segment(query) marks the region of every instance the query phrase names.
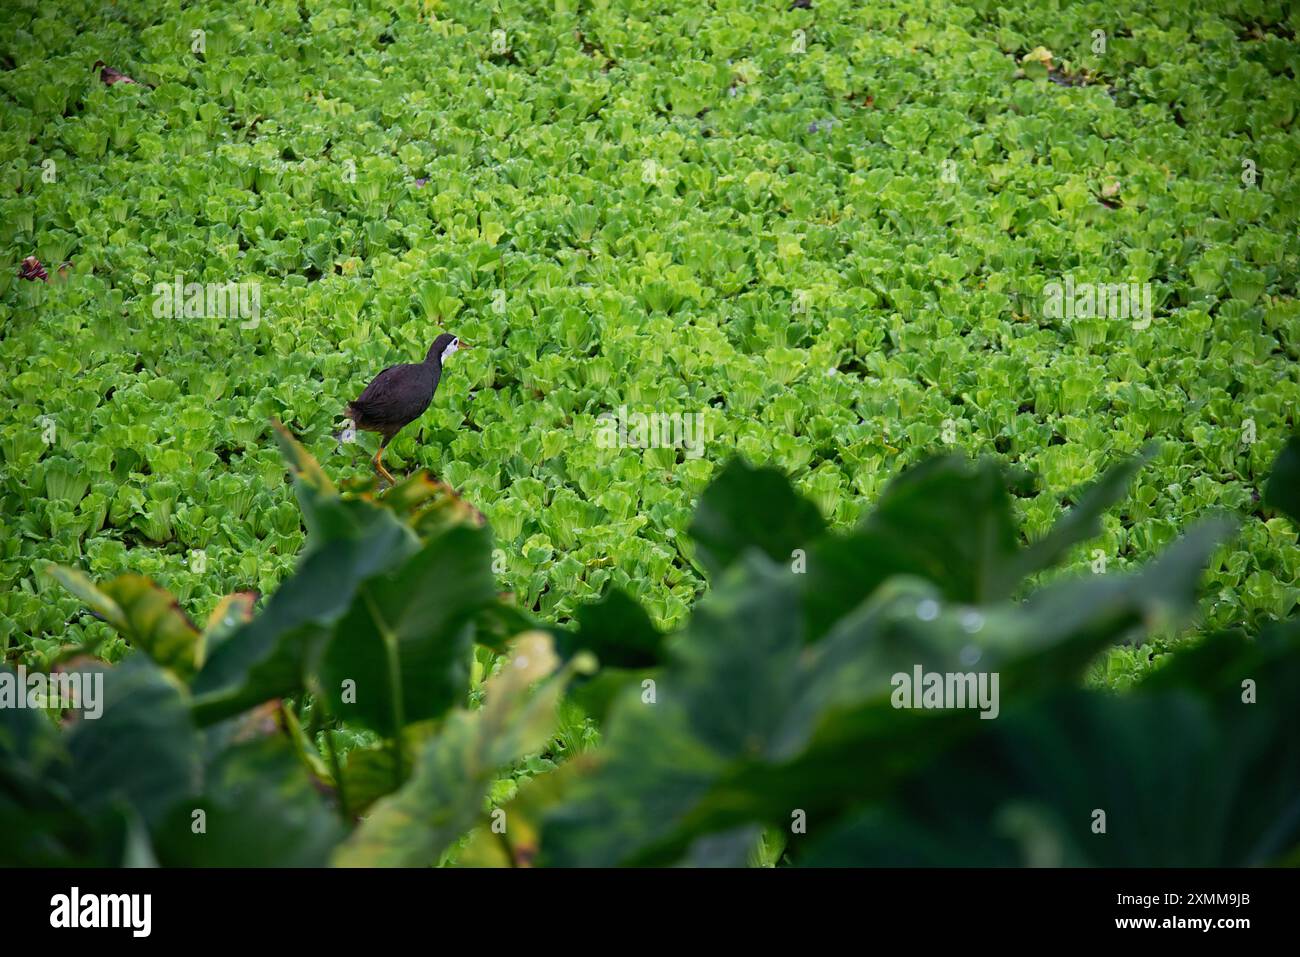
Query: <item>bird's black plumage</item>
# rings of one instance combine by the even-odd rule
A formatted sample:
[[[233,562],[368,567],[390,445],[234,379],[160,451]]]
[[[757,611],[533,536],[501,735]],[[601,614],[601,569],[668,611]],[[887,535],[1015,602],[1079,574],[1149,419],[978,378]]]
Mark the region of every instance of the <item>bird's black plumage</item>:
[[[393,433],[420,416],[430,405],[441,376],[441,364],[396,364],[383,370],[346,409],[358,429],[387,433],[391,429]]]
[[[419,417],[429,407],[440,382],[444,357],[465,346],[451,333],[443,333],[436,338],[422,363],[408,363],[391,366],[381,371],[363,391],[359,397],[346,405],[346,414],[357,429],[379,433],[383,438],[375,459],[376,470],[391,480],[382,467],[382,452],[394,436],[405,426]]]

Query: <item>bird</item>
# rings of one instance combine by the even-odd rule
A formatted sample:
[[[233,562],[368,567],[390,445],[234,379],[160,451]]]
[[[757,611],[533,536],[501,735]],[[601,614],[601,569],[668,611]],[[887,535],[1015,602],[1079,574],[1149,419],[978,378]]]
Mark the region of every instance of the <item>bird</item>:
[[[48,273],[38,258],[34,256],[29,256],[22,261],[19,267],[18,278],[30,281],[43,281],[48,282]]]
[[[378,433],[381,437],[380,445],[372,460],[375,471],[392,486],[397,482],[383,465],[382,458],[385,448],[400,430],[423,414],[431,403],[440,381],[444,364],[456,351],[470,347],[452,333],[442,333],[434,340],[423,362],[399,364],[383,369],[366,387],[359,397],[346,405],[345,413],[353,428]]]
[[[91,70],[102,68],[100,71],[100,80],[107,85],[115,85],[120,83],[131,84],[136,84],[135,80],[129,76],[107,65],[101,60],[97,60]]]
[[[18,278],[29,281],[36,281],[49,282],[48,272],[38,258],[34,256],[28,256],[19,265]],[[74,265],[71,261],[64,261],[56,268],[56,275],[58,279],[67,280],[70,272]]]

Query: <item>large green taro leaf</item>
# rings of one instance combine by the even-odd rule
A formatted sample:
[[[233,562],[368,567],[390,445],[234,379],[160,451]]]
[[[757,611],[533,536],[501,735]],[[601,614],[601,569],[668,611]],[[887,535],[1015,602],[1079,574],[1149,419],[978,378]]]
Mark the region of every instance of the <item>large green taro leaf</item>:
[[[796,494],[783,474],[772,468],[754,468],[737,458],[724,468],[703,493],[689,531],[697,546],[697,555],[711,576],[716,578],[751,548],[756,548],[775,561],[789,561],[793,550],[804,547],[823,532],[825,523],[814,505]]]
[[[626,691],[613,706],[595,769],[548,818],[541,852],[549,863],[594,866],[675,861],[703,835],[728,833],[748,824],[786,822],[794,810],[830,815],[856,801],[884,793],[936,751],[986,723],[975,711],[918,713],[892,707],[893,676],[919,667],[929,672],[998,672],[1003,700],[1027,699],[1079,677],[1092,655],[1110,643],[1131,636],[1145,624],[1191,608],[1197,574],[1226,528],[1214,522],[1195,530],[1140,574],[1091,577],[1054,586],[1027,604],[1008,602],[986,607],[948,604],[932,585],[899,579],[846,617],[818,644],[805,647],[793,576],[755,553],[725,574],[702,604],[683,638],[670,646],[670,664],[658,678],[651,699],[640,686]],[[740,864],[743,842],[729,841]],[[708,859],[721,863],[715,844]]]
[[[104,671],[102,714],[94,720],[84,715],[73,724],[66,741],[70,762],[64,781],[75,804],[91,812],[119,801],[129,804],[150,827],[183,797],[194,794],[199,784],[200,758],[200,737],[194,726],[186,698],[180,685],[143,655],[132,655],[121,665]]]
[[[204,724],[231,716],[268,699],[302,691],[332,630],[354,605],[363,582],[400,564],[419,547],[414,537],[399,521],[372,507],[377,515],[362,535],[331,540],[306,556],[295,574],[277,590],[259,615],[220,644],[193,682],[196,716]]]
[[[477,711],[453,711],[439,732],[419,754],[413,774],[402,788],[375,803],[366,819],[335,855],[335,863],[342,866],[429,866],[437,863],[440,854],[482,819],[484,801],[492,782],[504,767],[543,746],[552,731],[557,703],[571,667],[553,676],[557,660],[546,632],[529,632],[514,642],[501,672],[486,682],[484,706]],[[549,675],[548,679],[530,694],[530,686]]]
[[[985,732],[950,751],[907,782],[887,801],[867,806],[822,830],[810,821],[808,846],[796,858],[805,865],[894,865],[1226,867],[1295,863],[1300,852],[1300,739],[1293,733],[1300,719],[1300,642],[1294,629],[1288,640],[1262,656],[1252,647],[1230,647],[1226,637],[1188,654],[1214,664],[1215,682],[1205,689],[1185,684],[1184,678],[1209,672],[1194,661],[1172,666],[1184,674],[1144,684],[1125,697],[1069,691],[1016,708]],[[1256,680],[1257,699],[1247,701],[1241,681]]]
[[[390,737],[408,723],[438,716],[464,697],[468,688],[475,615],[496,598],[491,570],[491,540],[487,529],[453,526],[427,540],[422,549],[396,570],[361,582],[349,611],[339,619],[320,664],[321,689],[333,713],[350,724],[363,725]]]
[[[827,535],[808,547],[806,573],[800,579],[807,615],[808,639],[817,640],[839,618],[894,574],[922,577],[937,585],[948,600],[976,604],[1008,599],[1025,578],[1058,562],[1071,547],[1101,533],[1101,513],[1121,498],[1134,473],[1149,456],[1150,452],[1113,467],[1086,491],[1045,537],[1020,549],[1004,478],[994,462],[970,463],[956,456],[931,460],[902,474],[887,487],[876,507],[865,516],[857,529],[845,535]]]
[[[161,666],[169,669],[183,679],[189,679],[203,664],[206,644],[205,635],[197,629],[180,608],[175,597],[145,577],[133,573],[124,574],[98,586],[79,570],[61,566],[50,566],[51,575],[96,613],[125,636],[133,646],[141,650]]]
[[[1300,436],[1291,436],[1274,463],[1265,494],[1265,500],[1268,505],[1281,511],[1300,527]]]
[[[342,824],[317,791],[287,738],[277,735],[236,743],[220,751],[204,772],[201,792],[172,810],[155,830],[154,849],[158,861],[162,866],[281,867],[310,867],[327,865],[331,851],[344,835]]]

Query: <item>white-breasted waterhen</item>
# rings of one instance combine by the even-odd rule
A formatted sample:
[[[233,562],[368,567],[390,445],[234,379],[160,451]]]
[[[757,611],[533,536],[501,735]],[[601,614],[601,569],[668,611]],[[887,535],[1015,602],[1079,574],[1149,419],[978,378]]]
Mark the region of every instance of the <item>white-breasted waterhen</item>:
[[[419,417],[429,407],[438,387],[445,361],[457,351],[469,347],[452,334],[444,333],[436,338],[422,363],[399,364],[386,368],[375,377],[356,400],[347,404],[345,412],[357,430],[376,432],[381,436],[381,443],[372,461],[375,471],[392,485],[397,483],[383,466],[382,457],[386,446],[401,429]]]

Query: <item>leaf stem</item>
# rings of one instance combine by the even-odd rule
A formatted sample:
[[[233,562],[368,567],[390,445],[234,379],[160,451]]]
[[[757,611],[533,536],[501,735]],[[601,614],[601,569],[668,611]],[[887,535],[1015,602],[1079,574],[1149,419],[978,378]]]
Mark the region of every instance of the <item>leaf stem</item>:
[[[401,738],[404,725],[404,705],[401,680],[401,671],[398,659],[398,644],[396,636],[389,627],[368,588],[362,586],[360,592],[383,640],[386,652],[391,692],[392,711],[394,730],[394,778],[396,787],[400,787],[405,775]]]
[[[339,801],[340,812],[346,826],[353,823],[346,792],[346,788],[334,739],[334,728],[324,728],[331,769],[334,779]]]

